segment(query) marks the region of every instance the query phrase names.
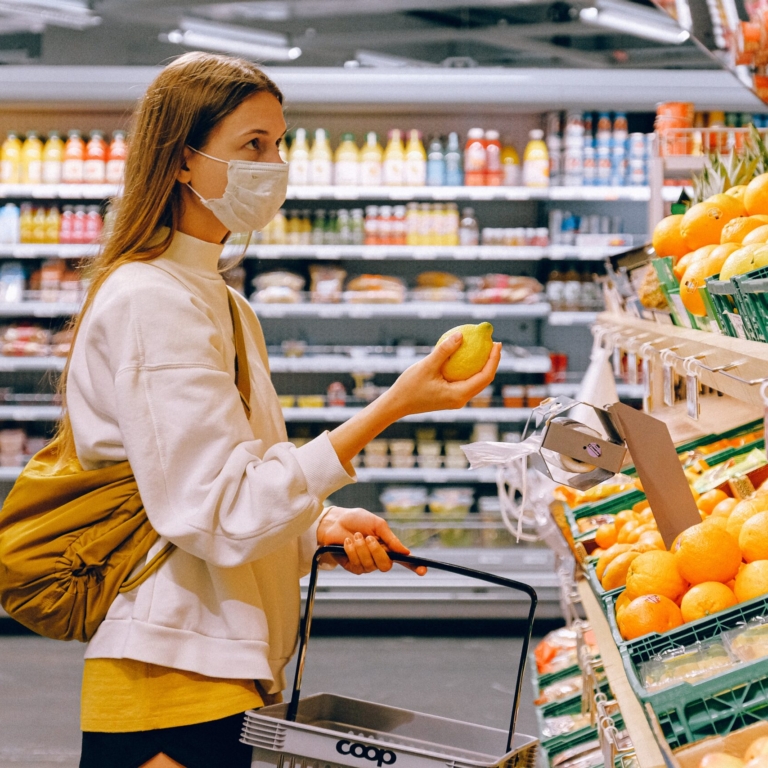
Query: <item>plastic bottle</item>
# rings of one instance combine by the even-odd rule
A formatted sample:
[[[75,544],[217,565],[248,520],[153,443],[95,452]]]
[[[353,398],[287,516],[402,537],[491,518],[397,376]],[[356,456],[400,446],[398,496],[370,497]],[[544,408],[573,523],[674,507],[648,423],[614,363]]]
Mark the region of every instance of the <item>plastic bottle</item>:
[[[404,180],[405,184],[409,186],[424,186],[426,183],[427,165],[427,154],[423,145],[420,132],[413,128],[409,133],[409,138],[405,153]]]
[[[73,243],[82,244],[86,242],[86,207],[82,205],[79,205],[74,207],[74,216],[72,222],[72,229],[71,242]]]
[[[464,182],[463,165],[458,134],[455,132],[451,132],[448,137],[447,147],[444,155],[446,172],[446,178],[445,182],[446,186],[462,186]]]
[[[102,231],[103,223],[99,207],[98,205],[88,206],[86,212],[84,241],[88,243],[94,243],[100,239]]]
[[[406,245],[411,246],[418,245],[420,224],[420,212],[418,203],[411,202],[406,205]]]
[[[128,149],[124,131],[115,131],[108,152],[108,158],[106,163],[105,182],[111,184],[119,184],[123,183],[126,158]]]
[[[19,243],[33,243],[33,219],[34,213],[32,203],[22,203],[20,208],[19,225]]]
[[[545,290],[547,300],[554,311],[562,310],[564,305],[564,287],[563,277],[559,270],[553,269],[549,276]]]
[[[549,158],[547,148],[543,139],[544,135],[543,130],[535,129],[529,132],[529,141],[525,149],[522,175],[524,187],[547,187],[549,183]]]
[[[405,172],[405,151],[402,142],[400,129],[394,129],[388,133],[388,143],[384,151],[382,172],[384,185],[389,186],[401,186],[404,184]]]
[[[338,147],[335,154],[334,177],[334,184],[338,186],[358,186],[360,177],[360,159],[359,152],[353,133],[344,133],[341,138],[341,142]]]
[[[311,211],[306,209],[301,211],[299,226],[299,245],[309,245],[311,242],[311,234],[312,230]]]
[[[563,278],[564,286],[564,309],[567,311],[579,311],[581,299],[581,275],[572,263]]]
[[[358,208],[351,211],[351,232],[352,244],[356,245],[360,245],[364,244],[365,236],[365,232],[364,211]]]
[[[49,133],[48,138],[43,148],[42,157],[42,182],[46,184],[57,184],[61,183],[64,152],[64,144],[58,132],[53,131]]]
[[[466,186],[482,186],[486,184],[487,161],[486,145],[484,139],[485,134],[482,128],[471,128],[468,133],[468,138],[465,146],[464,159],[464,182]]]
[[[455,246],[459,244],[459,234],[460,218],[457,203],[449,203],[446,210],[446,214],[448,221],[447,225],[449,233],[445,244],[449,246]]]
[[[62,166],[62,182],[67,183],[82,183],[84,176],[85,144],[82,139],[80,132],[76,130],[71,130],[68,135],[68,139],[65,145]]]
[[[463,209],[458,232],[459,241],[459,245],[464,246],[477,246],[479,243],[479,230],[478,223],[475,217],[473,209],[468,207]]]
[[[46,209],[42,206],[36,206],[32,216],[32,229],[31,242],[37,244],[42,244],[46,242],[46,220],[47,214]]]
[[[440,137],[436,135],[431,140],[429,144],[427,159],[426,180],[427,186],[442,186],[446,184],[446,170],[445,157],[442,143]]]
[[[311,239],[313,245],[323,245],[325,225],[326,211],[323,209],[316,209],[314,213],[314,218],[312,230]]]
[[[42,182],[42,164],[43,144],[36,132],[30,130],[22,146],[21,153],[21,169],[20,180],[22,184],[38,184]]]
[[[83,181],[87,183],[97,183],[104,184],[106,177],[106,166],[108,154],[108,146],[101,131],[92,131],[88,142],[86,146],[83,170]]]
[[[309,146],[307,140],[306,130],[298,127],[288,153],[289,173],[289,184],[293,185],[304,186],[309,185]]]
[[[8,203],[0,209],[0,243],[7,244],[16,244],[20,242],[20,225],[19,218],[20,216],[18,207],[13,203]]]
[[[321,128],[315,131],[315,140],[309,154],[309,184],[316,186],[328,186],[332,184],[333,168],[333,155],[326,131]]]
[[[488,130],[485,134],[486,156],[487,169],[486,174],[486,185],[491,186],[501,186],[504,181],[504,176],[501,158],[502,149],[499,132],[495,130]]]
[[[289,210],[286,227],[286,244],[291,245],[298,245],[300,242],[300,227],[299,212],[296,210]]]
[[[383,160],[383,149],[379,143],[377,134],[371,131],[366,136],[365,143],[360,153],[360,182],[361,186],[378,186],[382,185]]]
[[[21,157],[22,143],[15,132],[12,131],[8,133],[0,151],[0,183],[11,184],[16,184],[20,183],[21,173]]]
[[[520,186],[520,162],[518,154],[515,148],[511,144],[507,144],[502,148],[501,157],[501,161],[503,180],[503,186]]]
[[[46,212],[45,225],[45,233],[44,242],[50,244],[57,244],[59,241],[60,222],[61,218],[58,206],[53,206]]]
[[[407,235],[406,212],[406,206],[400,205],[394,207],[393,214],[392,241],[393,245],[406,245]]]

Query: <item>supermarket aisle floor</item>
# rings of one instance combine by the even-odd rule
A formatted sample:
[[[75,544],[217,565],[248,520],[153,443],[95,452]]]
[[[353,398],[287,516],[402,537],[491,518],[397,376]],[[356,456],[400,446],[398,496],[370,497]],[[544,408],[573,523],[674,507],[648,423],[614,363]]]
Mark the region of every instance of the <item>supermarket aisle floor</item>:
[[[520,641],[511,639],[377,638],[345,638],[313,637],[308,654],[303,688],[305,695],[322,690],[503,728],[507,727]],[[78,701],[83,645],[59,642],[26,636],[0,638],[0,768],[76,768],[79,754]],[[536,734],[529,679],[524,683],[518,731]]]

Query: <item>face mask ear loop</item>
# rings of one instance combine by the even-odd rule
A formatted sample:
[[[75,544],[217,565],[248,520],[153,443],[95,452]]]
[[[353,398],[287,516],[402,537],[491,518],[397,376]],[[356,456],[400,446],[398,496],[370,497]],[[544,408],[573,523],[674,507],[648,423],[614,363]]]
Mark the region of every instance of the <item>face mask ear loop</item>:
[[[204,205],[207,202],[205,198],[191,186],[191,183],[187,182],[186,185],[200,200]]]

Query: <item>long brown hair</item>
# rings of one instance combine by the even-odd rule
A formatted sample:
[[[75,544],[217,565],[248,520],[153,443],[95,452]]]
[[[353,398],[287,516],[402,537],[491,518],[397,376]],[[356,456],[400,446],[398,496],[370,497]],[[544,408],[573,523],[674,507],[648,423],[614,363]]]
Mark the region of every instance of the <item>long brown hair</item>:
[[[183,166],[185,146],[204,147],[214,127],[251,95],[261,92],[271,93],[283,104],[282,92],[256,65],[239,58],[196,52],[181,55],[165,68],[152,83],[141,100],[134,115],[126,166],[123,192],[103,244],[88,269],[90,284],[81,310],[73,322],[73,348],[81,321],[104,282],[119,266],[131,262],[152,260],[166,251],[178,227],[182,203],[180,187],[175,178]],[[59,384],[64,410],[56,435],[59,467],[76,457],[72,427],[66,408],[66,381],[72,354],[71,349]],[[159,243],[156,238],[160,227],[167,227],[169,232]]]

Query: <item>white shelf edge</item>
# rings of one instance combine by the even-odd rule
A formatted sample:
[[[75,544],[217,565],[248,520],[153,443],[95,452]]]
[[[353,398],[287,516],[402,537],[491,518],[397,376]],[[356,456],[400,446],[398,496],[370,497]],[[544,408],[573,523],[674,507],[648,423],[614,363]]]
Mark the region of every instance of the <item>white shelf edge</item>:
[[[458,410],[437,411],[404,417],[401,421],[416,423],[451,423],[455,422],[472,423],[482,422],[495,423],[521,423],[527,421],[531,412],[528,408],[476,408],[468,406]],[[363,408],[357,407],[341,407],[303,408],[283,408],[283,415],[286,422],[310,423],[308,422],[341,423],[360,412]]]
[[[590,326],[594,324],[599,316],[599,312],[583,311],[552,311],[548,317],[548,324],[551,326],[558,326],[562,327],[573,326]]]

